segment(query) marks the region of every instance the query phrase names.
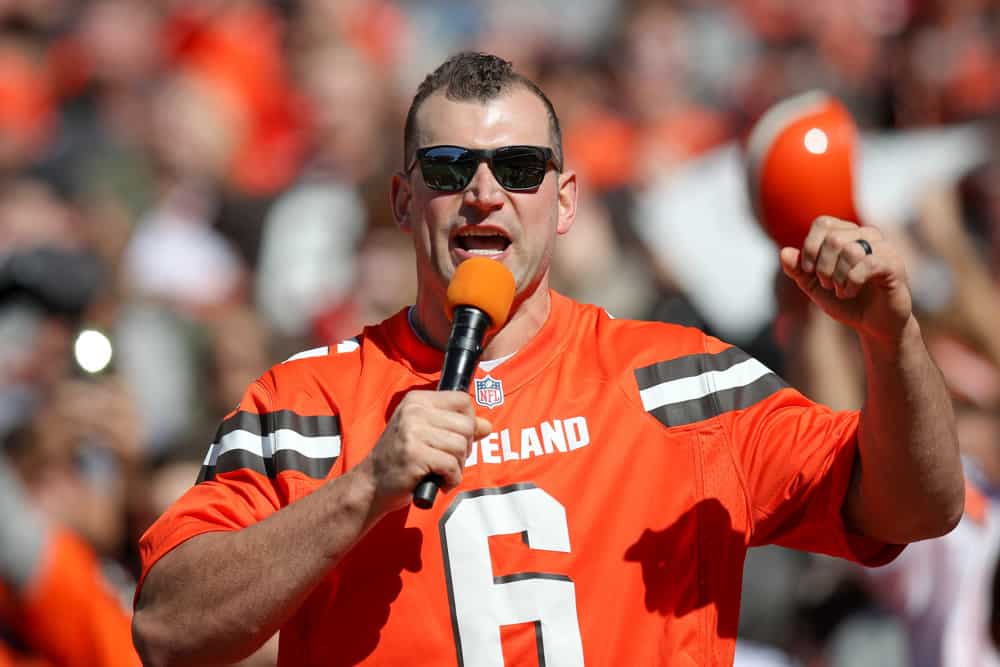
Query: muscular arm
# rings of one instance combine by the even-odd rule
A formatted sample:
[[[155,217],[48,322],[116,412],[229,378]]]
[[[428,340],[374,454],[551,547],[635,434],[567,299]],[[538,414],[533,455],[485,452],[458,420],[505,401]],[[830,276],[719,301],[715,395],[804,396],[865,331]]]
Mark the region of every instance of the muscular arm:
[[[951,401],[940,373],[926,352],[916,319],[910,319],[899,342],[891,344],[862,339],[867,391],[859,431],[859,453],[855,476],[844,507],[844,515],[849,525],[858,532],[892,543],[904,543],[945,534],[959,521],[964,503],[964,487]]]
[[[785,247],[781,252],[782,269],[825,313],[851,327],[859,337],[864,357],[866,392],[861,418],[855,476],[841,509],[848,525],[856,531],[885,542],[904,543],[944,534],[953,528],[961,516],[964,502],[964,486],[952,407],[942,377],[927,353],[913,309],[903,261],[890,243],[883,239],[877,229],[821,216],[812,226],[801,250]],[[864,239],[873,251],[868,254],[857,240]]]
[[[155,564],[146,577],[133,620],[133,636],[146,665],[229,663],[246,657],[267,640],[296,609],[322,577],[348,552],[372,523],[369,515],[375,488],[366,475],[353,471],[329,482],[305,498],[240,531],[207,533],[195,537],[177,547]]]
[[[472,438],[485,436],[493,428],[487,421],[475,416],[468,393],[413,391],[402,400],[371,454],[352,470],[323,484],[314,492],[280,510],[264,520],[238,531],[207,533],[194,537],[161,558],[148,573],[137,604],[132,628],[135,642],[146,665],[193,665],[232,662],[251,654],[295,612],[318,582],[334,567],[381,517],[408,504],[416,483],[430,472],[443,476],[445,490],[460,484],[462,462]]]

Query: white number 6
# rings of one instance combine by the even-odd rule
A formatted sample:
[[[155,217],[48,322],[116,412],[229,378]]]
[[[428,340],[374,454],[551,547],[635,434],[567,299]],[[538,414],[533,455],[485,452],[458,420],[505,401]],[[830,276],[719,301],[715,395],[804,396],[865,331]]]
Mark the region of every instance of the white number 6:
[[[529,548],[569,553],[570,547],[565,508],[554,498],[529,482],[497,488],[485,488],[460,494],[443,515],[440,526],[452,620],[459,662],[461,667],[504,667],[504,660],[501,647],[500,626],[534,622],[539,665],[546,667],[578,667],[584,664],[576,606],[575,585],[567,575],[553,573],[527,572],[495,577],[488,544],[489,536],[521,533]]]

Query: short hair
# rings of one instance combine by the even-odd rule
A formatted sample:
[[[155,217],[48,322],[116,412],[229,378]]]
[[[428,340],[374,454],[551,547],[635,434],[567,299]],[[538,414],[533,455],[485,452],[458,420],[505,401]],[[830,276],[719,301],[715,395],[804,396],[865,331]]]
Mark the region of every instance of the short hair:
[[[538,85],[528,78],[514,70],[511,62],[490,54],[473,52],[462,52],[452,56],[426,77],[419,86],[407,113],[404,131],[404,165],[409,165],[417,147],[416,113],[427,98],[440,90],[444,90],[447,100],[466,101],[474,100],[483,103],[493,100],[517,86],[521,86],[533,93],[543,102],[548,116],[550,139],[555,156],[555,164],[561,168],[563,161],[561,131],[559,121],[552,103]]]

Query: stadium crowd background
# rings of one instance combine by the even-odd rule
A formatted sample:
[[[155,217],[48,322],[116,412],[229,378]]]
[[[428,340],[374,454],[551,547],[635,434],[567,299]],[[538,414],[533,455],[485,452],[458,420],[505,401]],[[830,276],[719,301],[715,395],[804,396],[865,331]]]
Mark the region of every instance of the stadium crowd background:
[[[995,119],[1000,109],[1000,3],[987,0],[848,0],[810,3],[791,0],[546,0],[88,0],[3,0],[0,4],[0,420],[5,459],[35,506],[77,535],[98,554],[106,580],[129,609],[137,566],[135,546],[140,533],[195,477],[218,422],[257,374],[298,351],[339,341],[411,302],[415,287],[409,239],[393,226],[386,185],[400,165],[403,116],[418,81],[448,54],[464,48],[496,52],[537,79],[561,113],[566,159],[582,175],[583,199],[577,226],[556,248],[553,285],[573,297],[605,306],[613,315],[695,323],[749,350],[814,397],[845,408],[859,405],[855,349],[776,280],[777,251],[753,223],[741,175],[740,144],[759,115],[775,102],[808,89],[825,89],[846,105],[862,131],[861,216],[885,228],[906,247],[922,322],[956,397],[963,447],[986,508],[1000,472],[1000,146]],[[868,576],[831,561],[771,548],[751,555],[741,625],[744,664],[917,665],[905,619]],[[74,345],[83,329],[101,330],[113,344],[111,365],[94,374],[80,368]],[[0,613],[0,640],[19,650],[34,650],[15,620]],[[995,559],[996,546],[985,530],[965,547]],[[264,648],[254,664],[273,664],[273,647]]]

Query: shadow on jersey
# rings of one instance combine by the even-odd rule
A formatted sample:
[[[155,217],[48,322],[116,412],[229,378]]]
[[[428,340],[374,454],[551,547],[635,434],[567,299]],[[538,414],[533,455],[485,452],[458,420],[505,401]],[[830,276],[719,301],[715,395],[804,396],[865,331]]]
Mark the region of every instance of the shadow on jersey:
[[[729,512],[716,498],[699,502],[668,527],[659,531],[648,529],[625,552],[624,561],[640,563],[645,591],[644,601],[647,611],[679,617],[714,603],[719,604],[719,591],[740,591],[746,537],[733,528]],[[721,637],[736,637],[738,614],[730,618],[719,618],[718,631]]]

